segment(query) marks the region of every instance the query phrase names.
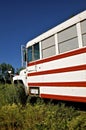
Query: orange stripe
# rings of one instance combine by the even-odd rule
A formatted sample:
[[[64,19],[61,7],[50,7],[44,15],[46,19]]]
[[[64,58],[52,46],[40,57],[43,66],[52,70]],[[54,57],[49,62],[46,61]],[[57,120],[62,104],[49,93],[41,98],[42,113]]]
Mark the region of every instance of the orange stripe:
[[[38,72],[28,73],[28,76],[33,76],[42,75],[49,74],[60,73],[73,71],[86,70],[86,64],[84,65],[82,65],[69,67],[56,69],[43,71]]]
[[[55,99],[60,100],[73,101],[82,102],[86,103],[86,97],[82,97],[70,96],[66,96],[58,95],[44,94],[40,94],[40,97],[44,98]]]
[[[57,86],[64,87],[62,86],[69,87],[86,87],[86,81],[80,81],[78,82],[44,82],[38,83],[40,82],[36,83],[28,83],[28,86],[39,87],[43,86],[46,87],[46,86],[49,87],[59,87]]]
[[[28,66],[30,66],[39,64],[52,61],[53,60],[55,60],[67,57],[80,54],[82,53],[86,53],[86,47],[84,48],[79,48],[79,49],[68,52],[61,54],[48,58],[36,61],[35,61],[28,63],[27,67]]]

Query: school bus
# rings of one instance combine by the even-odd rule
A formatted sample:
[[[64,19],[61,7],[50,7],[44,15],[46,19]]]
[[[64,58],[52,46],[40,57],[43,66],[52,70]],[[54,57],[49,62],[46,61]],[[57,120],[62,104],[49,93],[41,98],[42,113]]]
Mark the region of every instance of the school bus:
[[[44,98],[52,99],[78,102],[82,102],[86,103],[86,10],[75,16],[57,26],[38,36],[27,43],[25,48],[26,54],[26,68],[22,71],[21,71],[19,76],[15,76],[13,80],[14,80],[14,84],[17,80],[21,81],[25,88],[25,90],[28,95],[37,96]]]

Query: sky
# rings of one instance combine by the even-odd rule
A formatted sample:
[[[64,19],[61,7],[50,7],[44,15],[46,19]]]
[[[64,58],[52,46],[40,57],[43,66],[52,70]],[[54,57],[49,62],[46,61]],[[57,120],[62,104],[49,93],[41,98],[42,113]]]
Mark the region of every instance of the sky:
[[[41,34],[58,25],[63,22],[67,20],[73,15],[75,15],[85,10],[86,10],[86,0],[0,0],[0,64],[4,63],[12,65],[15,69],[20,68],[21,68],[21,45],[26,45],[28,41],[29,41]]]

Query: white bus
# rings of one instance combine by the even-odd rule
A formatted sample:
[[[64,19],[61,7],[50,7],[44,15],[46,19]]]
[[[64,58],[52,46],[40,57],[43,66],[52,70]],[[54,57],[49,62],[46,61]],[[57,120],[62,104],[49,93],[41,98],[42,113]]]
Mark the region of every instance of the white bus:
[[[51,29],[37,37],[30,41],[26,44],[26,69],[22,72],[24,72],[24,75],[22,79],[20,74],[20,79],[21,79],[25,87],[26,93],[28,93],[28,95],[38,96],[42,98],[54,99],[59,100],[82,102],[86,103],[86,11],[83,11],[83,12],[73,17],[59,25]],[[19,79],[15,77],[14,77],[14,82]]]

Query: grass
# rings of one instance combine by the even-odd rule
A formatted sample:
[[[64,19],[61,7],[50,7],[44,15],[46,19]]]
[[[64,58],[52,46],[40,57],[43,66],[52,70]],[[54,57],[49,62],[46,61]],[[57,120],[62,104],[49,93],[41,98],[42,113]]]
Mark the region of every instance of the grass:
[[[22,97],[20,96],[24,94],[21,88],[16,88],[12,85],[8,85],[7,84],[3,85],[0,85],[0,123],[0,130],[86,130],[86,111],[75,110],[74,108],[70,106],[71,107],[65,106],[65,103],[59,104],[54,105],[56,104],[50,103],[50,102],[46,104],[43,100],[39,100],[33,104],[30,103],[28,98],[26,105],[25,103],[24,105],[21,103],[24,103],[23,96]],[[21,101],[23,100],[23,102]]]

